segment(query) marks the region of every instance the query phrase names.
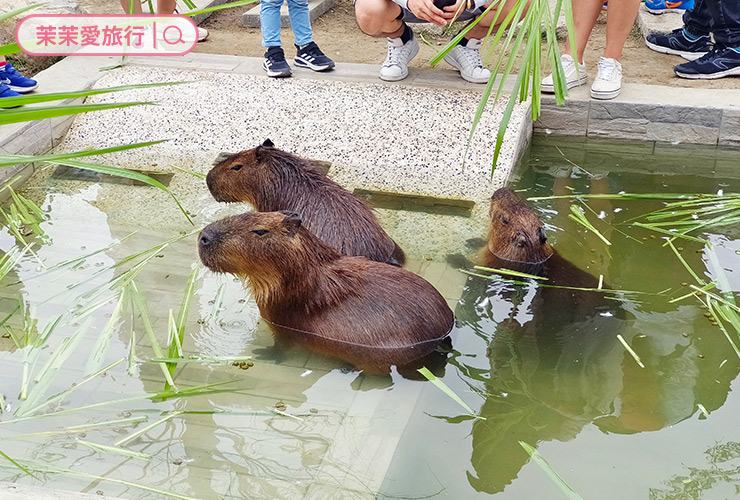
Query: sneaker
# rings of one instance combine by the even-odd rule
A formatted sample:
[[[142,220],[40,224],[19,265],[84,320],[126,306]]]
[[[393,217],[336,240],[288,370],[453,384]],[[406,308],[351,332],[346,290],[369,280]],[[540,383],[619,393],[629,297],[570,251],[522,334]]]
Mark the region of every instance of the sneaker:
[[[677,76],[690,79],[714,79],[736,75],[740,75],[740,48],[715,47],[715,48],[703,56],[693,61],[677,65],[674,69]]]
[[[317,72],[330,70],[335,66],[334,62],[324,54],[314,42],[311,42],[302,48],[297,45],[296,44],[297,54],[294,60],[296,66],[310,69]]]
[[[646,37],[646,44],[650,49],[661,53],[681,56],[685,59],[692,61],[708,53],[712,48],[710,35],[706,35],[697,37],[693,37],[686,32],[684,28],[678,28],[667,34],[651,34]]]
[[[577,67],[575,61],[569,54],[563,54],[561,57],[561,62],[566,80],[567,90],[578,86],[583,85],[587,82],[586,65],[583,63],[579,63]],[[541,92],[546,93],[554,93],[555,89],[553,75],[551,74],[543,79],[541,85]]]
[[[198,35],[198,40],[196,41],[200,42],[204,41],[208,38],[209,34],[208,30],[205,29],[200,27],[197,27]]]
[[[2,104],[2,98],[11,97],[18,97],[22,95],[12,90],[11,90],[7,84],[0,83],[0,108],[9,108],[18,107],[18,105],[10,106],[6,106]]]
[[[386,59],[382,65],[380,70],[379,79],[387,81],[398,81],[408,77],[408,63],[418,54],[419,48],[419,43],[412,34],[412,38],[404,44],[401,38],[388,38],[388,54]]]
[[[23,76],[13,67],[11,63],[6,63],[4,67],[0,67],[0,84],[4,84],[8,86],[10,90],[19,93],[26,93],[35,90],[38,86],[37,81]]]
[[[269,47],[265,54],[265,58],[263,62],[263,68],[267,73],[268,76],[278,78],[289,77],[291,74],[291,69],[285,58],[283,50],[281,47]]]
[[[673,1],[667,0],[645,0],[645,7],[650,13],[658,15],[670,11],[684,11],[694,8],[694,0],[677,0]]]
[[[486,68],[483,67],[480,57],[480,48],[483,42],[478,39],[468,39],[465,46],[457,45],[443,58],[447,63],[459,70],[462,78],[467,81],[473,83],[487,83],[492,73]]]
[[[618,96],[621,90],[622,67],[620,62],[614,59],[601,57],[598,64],[598,71],[591,88],[591,96],[595,99],[612,99]]]

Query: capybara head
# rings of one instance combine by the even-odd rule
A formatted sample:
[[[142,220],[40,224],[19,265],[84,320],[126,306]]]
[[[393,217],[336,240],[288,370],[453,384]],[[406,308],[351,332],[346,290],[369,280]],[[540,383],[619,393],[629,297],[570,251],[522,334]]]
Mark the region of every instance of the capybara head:
[[[285,268],[299,270],[292,267],[303,261],[312,261],[337,258],[340,254],[318,241],[306,244],[307,239],[317,240],[301,226],[302,220],[298,214],[286,211],[279,212],[252,212],[226,218],[208,225],[201,232],[199,238],[199,254],[202,261],[208,268],[216,272],[229,273],[241,276],[275,275],[275,266],[280,266],[279,274],[285,274]]]
[[[259,194],[268,187],[266,183],[269,176],[266,171],[268,167],[265,163],[266,158],[269,154],[269,150],[274,150],[274,144],[268,138],[258,147],[237,153],[231,153],[221,152],[214,162],[214,166],[207,175],[206,180],[207,185],[214,198],[220,202],[246,202],[256,206]]]
[[[491,198],[490,213],[491,222],[488,246],[488,250],[497,257],[501,259],[518,263],[539,264],[551,257],[554,251],[547,239],[543,226],[535,212],[529,207],[512,191],[502,187],[496,191]]]

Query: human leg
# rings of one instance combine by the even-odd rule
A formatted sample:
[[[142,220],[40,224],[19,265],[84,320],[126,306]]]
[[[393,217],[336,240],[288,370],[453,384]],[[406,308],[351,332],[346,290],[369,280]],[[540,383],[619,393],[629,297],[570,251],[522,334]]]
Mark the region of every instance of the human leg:
[[[482,44],[482,40],[490,32],[495,33],[500,24],[513,9],[520,9],[523,17],[530,2],[517,6],[517,0],[506,0],[502,5],[481,17],[477,24],[472,28],[468,32],[458,45],[453,48],[444,58],[446,62],[460,71],[461,77],[472,83],[487,83],[491,76],[491,71],[484,67],[480,57],[480,48]],[[488,1],[481,9],[485,10],[492,2]],[[492,29],[490,28],[496,18],[496,24]]]
[[[334,62],[322,52],[312,38],[312,30],[310,20],[310,15],[308,5],[308,0],[287,0],[291,27],[294,33],[295,43],[297,54],[294,60],[296,66],[311,69],[315,71],[325,71],[334,67]]]
[[[652,50],[661,53],[677,55],[691,61],[703,56],[711,50],[712,44],[710,33],[711,19],[706,0],[696,0],[694,8],[686,11],[683,16],[683,27],[676,29],[669,33],[665,34],[654,33],[646,36],[646,45]]]
[[[402,8],[390,0],[355,0],[355,13],[358,26],[364,33],[374,37],[388,37],[387,56],[381,67],[379,76],[382,80],[391,81],[403,80],[408,74],[408,63],[418,54],[419,45],[408,25],[402,21],[403,13]]]
[[[262,41],[261,45],[267,49],[263,63],[263,68],[270,77],[285,77],[290,76],[291,70],[285,58],[283,50],[281,46],[280,33],[281,25],[280,10],[284,0],[262,0],[260,3],[260,21],[262,36]]]
[[[693,61],[676,66],[674,70],[678,77],[693,79],[713,79],[731,76],[740,76],[740,4],[734,0],[704,0],[711,19],[711,29],[715,39],[716,45],[713,49],[703,56]]]

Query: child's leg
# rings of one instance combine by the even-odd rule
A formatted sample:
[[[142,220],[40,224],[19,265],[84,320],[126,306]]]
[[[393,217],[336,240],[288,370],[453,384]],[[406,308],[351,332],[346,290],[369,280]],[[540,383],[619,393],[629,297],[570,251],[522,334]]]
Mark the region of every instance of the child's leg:
[[[310,17],[308,5],[308,0],[287,0],[288,4],[291,27],[294,33],[295,40],[295,44],[300,47],[304,46],[312,42],[312,30],[310,21]]]
[[[260,5],[260,20],[262,35],[262,47],[281,47],[280,32],[281,25],[280,14],[280,10],[284,0],[261,0]]]

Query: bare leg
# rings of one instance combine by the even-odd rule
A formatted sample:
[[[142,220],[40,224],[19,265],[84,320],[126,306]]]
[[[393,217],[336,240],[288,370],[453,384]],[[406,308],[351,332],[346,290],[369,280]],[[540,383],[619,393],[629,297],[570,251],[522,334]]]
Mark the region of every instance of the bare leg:
[[[175,9],[176,5],[176,0],[157,0],[157,6],[156,10],[158,15],[168,15],[173,13]],[[138,15],[143,13],[142,8],[141,0],[133,0],[134,14]],[[124,10],[128,14],[130,6],[130,0],[120,0],[121,5]]]
[[[603,57],[621,60],[622,51],[625,43],[633,26],[639,10],[640,0],[609,0],[607,11],[607,22],[606,45]]]
[[[393,38],[400,37],[404,30],[404,23],[397,18],[401,12],[401,8],[396,4],[390,0],[358,0],[355,4],[355,12],[357,24],[362,31],[367,34],[374,37],[388,37]]]
[[[576,43],[577,59],[579,63],[583,63],[583,57],[588,40],[601,12],[603,5],[603,0],[572,0],[572,10],[574,14],[574,34]],[[570,40],[567,39],[564,53],[573,56],[571,49]],[[625,0],[610,0],[610,1],[623,2]],[[631,21],[634,22],[634,17]]]

